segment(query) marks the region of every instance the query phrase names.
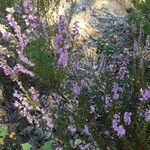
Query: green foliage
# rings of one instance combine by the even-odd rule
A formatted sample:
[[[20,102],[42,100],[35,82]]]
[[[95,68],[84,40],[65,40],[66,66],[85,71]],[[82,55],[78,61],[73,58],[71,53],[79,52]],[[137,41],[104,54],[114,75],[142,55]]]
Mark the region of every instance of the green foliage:
[[[111,54],[112,52],[113,54],[113,51],[108,44],[109,43],[105,43],[107,42],[102,39],[103,38],[98,38],[96,43],[97,45],[97,53],[105,53],[107,55]]]
[[[150,0],[134,0],[133,2],[135,5],[135,7],[131,13],[129,18],[129,22],[130,26],[138,31],[140,27],[141,24],[143,24],[145,33],[149,35],[150,35],[150,8],[149,10],[150,4]]]
[[[52,141],[51,140],[46,142],[45,142],[43,147],[42,150],[53,150]]]
[[[49,84],[57,87],[62,80],[65,76],[66,71],[63,69],[57,68],[56,65],[56,56],[54,52],[49,47],[49,45],[45,38],[41,38],[37,40],[30,43],[25,50],[26,53],[29,58],[35,65],[33,68],[34,73],[35,73],[39,80],[43,83]]]
[[[137,8],[133,9],[132,13],[131,13],[129,18],[129,22],[132,28],[140,29],[139,28],[140,24],[142,23],[143,19],[142,11],[139,9],[135,9]]]
[[[0,145],[3,145],[4,144],[4,140],[7,135],[8,135],[8,131],[7,128],[5,128],[1,127],[0,130]]]
[[[147,22],[145,22],[144,28],[145,34],[146,32],[149,36],[150,34],[150,22],[148,20]]]
[[[67,130],[65,129],[67,129],[69,125],[69,121],[67,117],[67,114],[65,110],[63,112],[61,109],[59,116],[55,121],[55,129],[54,133],[55,137],[59,138],[60,142],[61,143],[65,146],[63,147],[69,150],[71,149],[71,146],[69,142],[70,138],[71,137],[67,134]]]
[[[149,0],[133,0],[133,5],[134,3],[135,7],[141,9],[143,14],[145,14],[143,15],[148,17],[150,13],[150,8],[149,10],[150,2]]]
[[[0,128],[0,137],[4,138],[7,134],[8,136],[8,133],[7,128]]]
[[[21,144],[23,150],[31,150],[31,146],[32,147],[29,143],[23,143],[25,144]]]

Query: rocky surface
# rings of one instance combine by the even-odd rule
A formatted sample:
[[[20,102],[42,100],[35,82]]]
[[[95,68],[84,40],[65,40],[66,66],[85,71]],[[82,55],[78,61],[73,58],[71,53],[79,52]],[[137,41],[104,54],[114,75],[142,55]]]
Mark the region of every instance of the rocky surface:
[[[96,42],[98,38],[101,38],[105,40],[114,50],[118,50],[122,51],[126,48],[130,48],[130,42],[129,37],[130,33],[127,22],[127,17],[128,15],[127,10],[133,7],[132,3],[128,0],[73,0],[75,1],[69,0],[62,0],[60,6],[58,10],[58,14],[64,14],[67,16],[71,18],[70,23],[71,24],[75,21],[79,21],[79,35],[77,41],[78,47],[78,51],[81,56],[82,61],[83,65],[89,63],[89,65],[94,65],[94,62],[95,64],[97,60],[96,47]],[[88,58],[92,58],[92,63],[88,61],[85,60]]]

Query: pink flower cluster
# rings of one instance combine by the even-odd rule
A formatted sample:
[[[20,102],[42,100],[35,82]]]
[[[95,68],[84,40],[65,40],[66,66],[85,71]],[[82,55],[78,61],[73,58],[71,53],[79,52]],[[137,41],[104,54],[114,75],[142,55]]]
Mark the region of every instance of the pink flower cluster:
[[[5,41],[9,41],[11,37],[16,38],[17,46],[14,44],[16,51],[16,53],[14,52],[15,55],[17,55],[17,62],[12,68],[7,64],[6,57],[8,57],[6,53],[0,48],[0,68],[2,68],[5,74],[5,75],[10,76],[13,81],[16,81],[20,88],[21,92],[17,91],[16,89],[13,95],[13,96],[18,99],[14,102],[14,104],[18,109],[19,113],[24,117],[26,117],[29,123],[35,123],[38,127],[42,121],[42,123],[44,122],[47,128],[53,128],[53,124],[51,114],[48,110],[44,110],[40,108],[41,106],[39,102],[39,92],[37,91],[32,87],[26,91],[23,86],[21,80],[20,82],[18,76],[21,72],[21,74],[26,74],[30,76],[30,77],[34,77],[34,74],[23,66],[22,64],[18,63],[18,60],[23,62],[31,67],[35,66],[34,65],[27,57],[24,52],[24,50],[29,43],[33,40],[35,40],[35,39],[31,33],[35,33],[36,28],[38,27],[39,23],[38,17],[33,14],[32,15],[33,10],[32,1],[30,0],[23,0],[23,6],[25,13],[23,16],[27,29],[23,32],[14,17],[12,13],[8,14],[6,17],[9,26],[13,29],[14,33],[13,35],[9,32],[5,30],[0,31]],[[33,111],[39,111],[42,113],[34,115],[30,113]]]
[[[13,74],[13,70],[8,66],[6,60],[2,59],[0,61],[0,68],[2,68],[5,74],[5,75],[10,76]]]
[[[39,92],[34,89],[34,87],[31,87],[29,90],[29,92],[31,96],[34,101],[37,101],[40,95]]]
[[[53,124],[51,114],[45,110],[41,109],[38,105],[39,105],[38,101],[39,93],[37,91],[36,92],[32,86],[29,90],[29,94],[31,95],[27,95],[32,99],[30,99],[22,93],[16,90],[13,95],[15,97],[19,100],[17,101],[15,101],[14,106],[18,108],[19,113],[24,117],[26,117],[29,123],[34,123],[38,126],[40,126],[40,124],[42,121],[42,120],[46,123],[46,127],[51,128],[49,129],[53,128]],[[42,115],[36,115],[38,114],[34,115],[32,114],[31,116],[30,112],[31,110],[40,111]],[[35,100],[38,103],[34,103]],[[34,104],[32,107],[32,103]],[[32,100],[34,101],[31,101]]]
[[[21,51],[17,50],[18,56],[22,62],[23,62],[27,64],[32,67],[36,64],[33,64],[26,56],[22,51]]]
[[[23,7],[26,14],[28,14],[32,12],[33,11],[33,7],[32,2],[31,0],[23,0]]]
[[[67,49],[65,48],[60,48],[59,51],[60,57],[59,55],[58,61],[58,65],[64,67],[62,68],[66,68],[68,64],[68,58],[69,58]]]
[[[25,13],[25,15],[23,15],[23,18],[27,27],[28,27],[26,30],[27,34],[29,34],[35,30],[33,29],[36,29],[38,27],[39,23],[38,17],[33,15],[32,12],[33,14],[33,8],[32,1],[30,0],[23,0],[23,6]]]
[[[56,50],[56,54],[57,53],[59,57],[58,58],[58,65],[64,68],[66,68],[68,64],[68,55],[69,57],[68,53],[67,44],[66,45],[65,41],[68,36],[68,28],[67,30],[68,26],[67,21],[64,16],[60,15],[62,16],[59,16],[58,23],[58,33],[54,39],[54,45]]]
[[[7,20],[8,20],[8,24],[13,28],[16,34],[15,34],[18,40],[18,43],[20,47],[20,50],[17,49],[17,52],[18,56],[20,59],[22,61],[30,66],[34,66],[34,64],[30,61],[28,59],[23,52],[24,48],[26,47],[29,42],[29,38],[27,38],[27,36],[23,33],[21,32],[21,28],[15,20],[12,15],[13,14],[10,14],[6,16]]]
[[[66,18],[62,15],[60,15],[58,21],[58,33],[54,38],[54,45],[56,52],[58,55],[58,66],[60,66],[64,68],[66,68],[68,65],[68,61],[69,57],[68,50],[70,48],[69,44],[69,40],[71,37],[71,35],[74,36],[77,34],[78,30],[77,22],[75,23],[73,28],[71,32],[71,34],[68,30],[68,23]]]
[[[21,50],[25,50],[24,49],[29,42],[29,40],[26,35],[21,32],[21,28],[15,20],[13,16],[11,15],[13,14],[8,14],[6,17],[7,20],[9,25],[15,30],[13,31],[17,34],[15,34],[18,40],[19,45],[21,49]]]
[[[13,36],[12,33],[5,30],[0,30],[1,33],[3,38],[5,41],[9,41]]]
[[[26,117],[29,123],[34,123],[39,124],[39,121],[35,118],[36,117],[30,114],[30,110],[33,110],[33,107],[28,103],[28,99],[21,93],[18,91],[16,89],[13,95],[15,97],[20,101],[15,101],[14,106],[18,108],[18,110],[21,115],[21,116]]]
[[[54,126],[52,121],[53,121],[50,113],[49,113],[42,109],[42,112],[41,110],[43,117],[41,118],[45,121],[48,128],[53,128]]]
[[[13,67],[13,71],[17,73],[21,73],[29,75],[30,77],[34,77],[34,75],[31,71],[27,70],[24,66],[20,64],[16,64],[14,68]]]

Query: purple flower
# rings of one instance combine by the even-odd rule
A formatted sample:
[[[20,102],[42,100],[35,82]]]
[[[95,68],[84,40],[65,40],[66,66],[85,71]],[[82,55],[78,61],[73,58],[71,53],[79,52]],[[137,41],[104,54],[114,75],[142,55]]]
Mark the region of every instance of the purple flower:
[[[52,119],[48,113],[45,113],[42,118],[46,121],[46,123],[49,128],[53,128],[54,126],[52,122]]]
[[[19,56],[20,60],[32,67],[32,66],[36,65],[32,63],[25,55],[26,54],[22,54],[24,53],[18,50],[17,52],[18,54],[18,58]]]
[[[66,19],[63,15],[60,15],[58,21],[58,33],[61,34],[66,33],[67,35],[68,31],[67,29],[68,23]]]
[[[135,55],[138,51],[139,53],[139,45],[137,40],[135,39],[134,38],[133,48]]]
[[[58,66],[60,66],[64,68],[66,68],[68,64],[68,56],[69,58],[68,50],[69,46],[68,42],[68,38],[70,34],[67,28],[68,24],[67,21],[64,16],[60,15],[58,21],[58,34],[53,38],[54,46],[55,49],[57,54],[58,54]]]
[[[85,80],[81,80],[80,84],[80,88],[88,87],[87,86],[87,82]]]
[[[31,87],[29,90],[30,93],[33,100],[36,101],[38,100],[39,95],[40,95],[38,91],[35,91],[34,87]]]
[[[78,31],[79,26],[79,24],[78,26],[79,21],[75,21],[73,25],[73,27],[71,31],[71,35],[74,36],[79,33],[79,29]]]
[[[127,72],[127,68],[123,66],[119,69],[119,77],[122,81],[123,80]]]
[[[61,102],[61,97],[56,93],[52,93],[52,96],[55,101],[55,102],[59,104],[60,100]]]
[[[68,53],[67,49],[63,48],[62,47],[58,60],[58,65],[64,67],[62,68],[66,68],[68,64]]]
[[[119,73],[119,79],[122,80],[124,79],[127,73],[127,71],[128,59],[126,58],[122,58],[120,67],[119,71],[118,75]]]
[[[33,27],[36,28],[38,26],[39,22],[39,20],[37,16],[34,16],[32,20]]]
[[[145,120],[149,122],[150,122],[150,106],[149,109],[146,110],[145,115]]]
[[[120,86],[119,88],[118,83],[115,82],[113,85],[112,91],[113,95],[113,99],[118,100],[119,98],[119,94],[118,94],[120,90]]]
[[[72,89],[74,94],[76,95],[80,95],[80,93],[82,89],[83,88],[88,85],[87,84],[85,81],[86,80],[81,80],[80,84],[79,84],[75,82],[70,83],[72,84]]]
[[[132,113],[130,112],[125,112],[124,115],[124,120],[125,124],[130,125],[131,121],[131,117]]]
[[[91,105],[90,108],[90,114],[95,113],[96,107],[95,105]]]
[[[148,89],[142,90],[141,88],[140,92],[140,96],[139,100],[142,101],[146,101],[150,99],[150,88],[148,86]]]
[[[117,114],[116,113],[113,117],[112,123],[112,127],[115,132],[117,132],[117,134],[119,137],[123,137],[121,136],[125,135],[125,130],[122,125],[119,125],[120,121],[120,116]]]
[[[75,134],[75,133],[77,130],[75,126],[71,125],[68,127],[68,128],[72,135]]]
[[[2,34],[3,38],[5,41],[9,41],[13,35],[9,32],[5,31],[7,30],[2,30],[0,31]]]
[[[23,95],[18,91],[16,89],[13,95],[15,97],[19,100],[22,101],[23,99]]]
[[[86,125],[84,125],[84,129],[82,130],[84,134],[85,133],[87,135],[91,135],[89,131],[89,127]]]
[[[113,85],[112,93],[113,91],[113,93],[117,93],[119,90],[118,82],[117,84],[116,81]]]
[[[125,130],[122,125],[119,125],[117,130],[117,134],[120,138],[121,137],[125,135]]]
[[[112,102],[112,101],[109,96],[106,95],[105,98],[105,105],[106,109],[111,106]]]
[[[25,13],[28,14],[32,12],[33,8],[32,1],[30,0],[23,0],[23,5]]]
[[[4,65],[3,70],[6,76],[7,75],[12,75],[13,72],[11,68],[6,66],[5,67]]]
[[[80,87],[78,84],[79,83],[72,83],[72,89],[74,94],[76,95],[80,95],[81,88]]]
[[[113,117],[112,126],[113,130],[116,131],[118,130],[118,125],[120,122],[120,116],[117,114],[116,113]]]
[[[8,66],[6,60],[3,60],[3,58],[0,62],[0,68],[2,68],[5,74],[6,75],[11,76],[13,74],[13,70]]]
[[[59,48],[63,40],[63,36],[60,34],[58,34],[58,36],[57,34],[55,38],[54,36],[54,43],[56,50],[60,51],[59,50]]]
[[[80,150],[88,150],[91,144],[89,143],[85,145],[80,145]]]
[[[21,33],[21,29],[17,22],[15,21],[14,17],[10,14],[6,16],[6,18],[8,22],[8,23],[14,30],[16,34],[15,34],[18,39],[18,43],[21,48],[21,50],[25,50],[24,49],[29,42],[29,41],[26,36],[26,35]]]
[[[31,77],[34,77],[34,74],[30,71],[25,68],[25,67],[20,64],[16,64],[16,67],[15,65],[13,69],[14,71],[14,72],[18,73],[22,73],[27,74]]]
[[[73,72],[76,73],[77,73],[78,69],[78,63],[73,63],[72,68]]]
[[[114,92],[113,99],[118,100],[119,98],[119,94],[115,93]]]

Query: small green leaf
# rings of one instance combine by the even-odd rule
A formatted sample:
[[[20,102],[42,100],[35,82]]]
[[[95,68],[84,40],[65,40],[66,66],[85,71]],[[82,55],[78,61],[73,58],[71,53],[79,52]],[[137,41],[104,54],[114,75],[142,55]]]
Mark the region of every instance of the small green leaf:
[[[21,145],[23,149],[24,150],[30,150],[32,146],[28,143],[23,143],[25,144],[21,144]]]
[[[52,141],[49,141],[45,142],[43,149],[44,150],[52,150],[53,149],[52,146]]]
[[[0,136],[2,137],[6,137],[4,136],[8,135],[8,133],[7,128],[0,128]]]
[[[146,23],[144,27],[144,31],[148,34],[150,35],[150,23]]]
[[[76,139],[74,145],[78,145],[81,144],[82,141],[80,139]]]

